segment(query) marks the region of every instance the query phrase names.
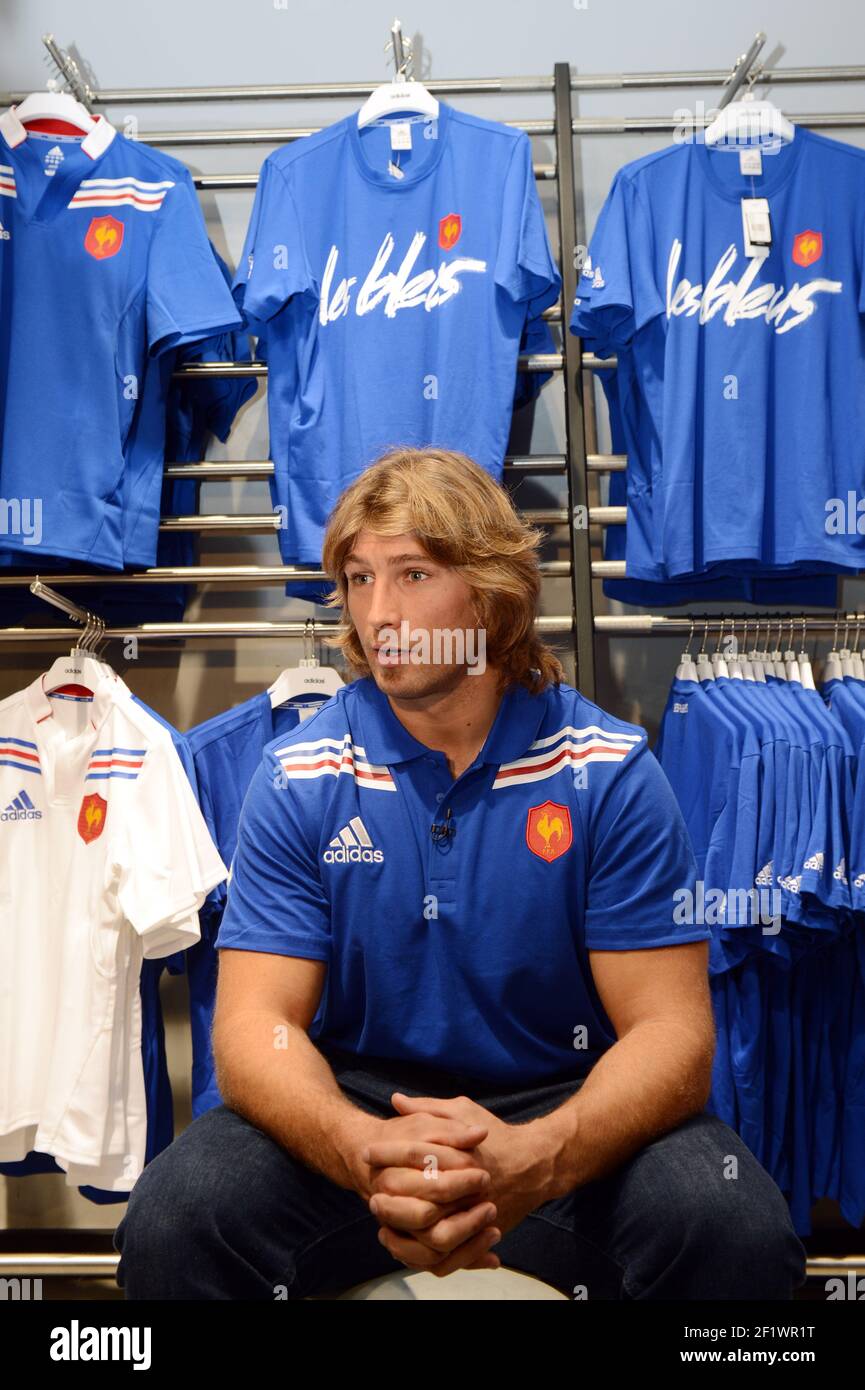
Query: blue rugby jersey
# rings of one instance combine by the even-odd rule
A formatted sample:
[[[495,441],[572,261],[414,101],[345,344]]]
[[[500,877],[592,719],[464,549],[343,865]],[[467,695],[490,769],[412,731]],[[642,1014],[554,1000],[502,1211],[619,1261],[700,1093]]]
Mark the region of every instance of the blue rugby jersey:
[[[520,685],[507,689],[478,758],[454,782],[443,753],[427,748],[407,731],[371,677],[352,682],[292,734],[269,742],[244,800],[225,913],[216,946],[298,956],[328,962],[327,980],[309,1036],[357,1054],[426,1063],[506,1084],[529,1084],[557,1074],[585,1074],[616,1037],[593,987],[588,955],[591,950],[630,950],[709,939],[706,927],[676,921],[677,894],[696,891],[694,855],[674,795],[641,730],[602,711],[566,683],[534,695]],[[432,835],[433,824],[453,827],[448,837]]]
[[[19,502],[23,521],[0,534],[0,551],[12,552],[19,564],[52,555],[119,570],[124,564],[125,463],[148,363],[165,352],[240,325],[241,320],[209,246],[203,217],[190,172],[178,161],[119,134],[101,115],[86,136],[28,134],[12,107],[0,117],[0,465],[0,497]],[[23,515],[38,502],[42,508],[39,529],[34,514]]]
[[[628,440],[651,507],[650,555],[632,553],[640,528],[628,526],[628,573],[637,579],[676,578],[736,562],[742,571],[768,566],[861,570],[865,539],[844,510],[865,486],[865,354],[861,315],[865,307],[865,152],[799,127],[791,143],[764,157],[762,176],[742,176],[737,160],[698,141],[677,144],[627,164],[616,176],[595,230],[571,320],[572,329],[618,355],[622,401],[635,389],[641,397],[640,437]],[[741,198],[768,199],[773,242],[765,256],[744,256]],[[631,487],[628,503],[640,505]]]
[[[358,131],[357,112],[265,159],[234,290],[253,331],[264,325],[267,334],[268,402],[274,502],[286,509],[286,525],[277,533],[284,563],[316,564],[327,517],[343,489],[387,448],[401,444],[459,449],[500,478],[511,423],[520,343],[527,324],[558,299],[562,282],[550,248],[533,170],[531,142],[525,133],[457,110],[441,100],[437,119],[410,118],[411,150],[391,156],[387,119]]]

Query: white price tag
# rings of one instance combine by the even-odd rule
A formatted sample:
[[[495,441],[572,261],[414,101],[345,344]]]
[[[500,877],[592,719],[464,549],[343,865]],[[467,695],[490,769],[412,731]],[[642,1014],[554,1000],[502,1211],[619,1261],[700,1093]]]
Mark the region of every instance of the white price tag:
[[[771,226],[768,201],[762,198],[741,198],[745,256],[766,255],[772,243]]]
[[[388,163],[388,173],[395,178],[400,179],[404,179],[404,171],[401,169],[390,160]]]
[[[411,135],[411,128],[409,122],[395,122],[390,124],[391,140],[391,149],[395,151],[398,150],[411,150],[412,146]]]

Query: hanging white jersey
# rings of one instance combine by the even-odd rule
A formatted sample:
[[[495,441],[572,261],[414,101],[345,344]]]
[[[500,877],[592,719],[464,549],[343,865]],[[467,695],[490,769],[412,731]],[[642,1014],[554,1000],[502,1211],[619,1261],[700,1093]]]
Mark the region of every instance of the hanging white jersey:
[[[26,689],[0,702],[0,1147],[0,1159],[17,1161],[34,1148],[53,1155],[72,1181],[128,1192],[143,1167],[146,1132],[137,987],[142,957],[160,958],[199,940],[197,913],[209,890],[228,873],[211,839],[168,733],[108,678],[86,699],[47,696],[41,676]]]

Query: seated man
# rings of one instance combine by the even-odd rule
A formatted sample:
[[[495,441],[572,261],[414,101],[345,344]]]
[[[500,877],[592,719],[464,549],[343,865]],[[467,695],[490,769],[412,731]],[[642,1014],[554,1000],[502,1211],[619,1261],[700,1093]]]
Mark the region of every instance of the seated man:
[[[295,729],[268,744],[245,799],[222,927],[213,1046],[223,1104],[200,1117],[143,1171],[116,1234],[120,1282],[129,1298],[295,1299],[339,1290],[389,1271],[513,1267],[591,1299],[788,1299],[805,1277],[805,1256],[779,1189],[734,1132],[706,1111],[715,1045],[704,927],[674,924],[675,891],[694,885],[695,866],[679,808],[642,730],[608,715],[564,682],[560,662],[535,633],[539,534],[522,523],[503,488],[464,455],[399,448],[369,467],[340,497],[329,524],[322,557],[346,626],[337,640],[357,678]]]

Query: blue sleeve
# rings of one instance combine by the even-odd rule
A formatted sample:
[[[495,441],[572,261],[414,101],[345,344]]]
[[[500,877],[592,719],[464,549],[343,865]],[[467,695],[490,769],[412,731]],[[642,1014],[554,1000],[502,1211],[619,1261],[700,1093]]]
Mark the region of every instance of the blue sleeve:
[[[266,749],[248,788],[241,811],[236,852],[232,862],[227,903],[216,942],[217,949],[232,948],[328,961],[331,953],[330,906],[321,881],[315,848],[309,844],[302,824],[296,789],[303,784],[288,783],[277,759]]]
[[[147,328],[150,353],[155,357],[166,350],[240,325],[241,320],[212,252],[201,209],[191,176],[187,175],[170,189],[156,217],[158,221],[150,246],[147,273]]]
[[[545,308],[553,304],[561,293],[561,278],[549,244],[543,212],[537,190],[533,166],[531,143],[525,132],[520,132],[514,148],[505,182],[501,207],[495,210],[501,229],[493,279],[515,303],[527,303],[527,318],[535,317]]]
[[[225,845],[220,842],[211,786],[211,779],[208,766],[203,757],[199,757],[196,766],[196,786],[200,806],[208,831],[226,863]],[[224,910],[228,891],[228,880],[224,880],[211,889],[201,911],[202,917],[211,925],[219,920]]]
[[[554,353],[555,346],[549,323],[540,315],[525,321],[519,348],[520,353],[539,354]],[[514,407],[519,408],[534,400],[539,394],[542,387],[552,377],[552,372],[525,372],[517,371],[514,395]]]
[[[852,783],[850,763],[842,748],[831,744],[826,750],[818,802],[812,827],[812,837],[802,869],[801,892],[811,894],[828,907],[848,910],[852,909],[847,868],[849,856],[848,810],[852,800]]]
[[[268,158],[263,164],[241,258],[233,285],[234,298],[243,311],[247,323],[253,332],[270,319],[294,296],[315,287],[308,262],[301,220],[287,176]]]
[[[172,383],[168,404],[166,456],[181,462],[192,462],[204,458],[209,435],[213,434],[223,442],[227,442],[237,411],[257,390],[256,378],[207,378],[185,378]],[[247,362],[251,360],[249,340],[245,330],[241,328],[233,331],[223,332],[187,345],[178,354],[179,363],[208,362],[218,363]],[[228,267],[211,243],[212,253],[226,286],[230,288],[232,277]],[[197,507],[197,499],[190,510]]]
[[[624,760],[591,816],[589,828],[589,877],[584,935],[589,950],[633,950],[709,939],[712,933],[693,919],[697,868],[686,828],[671,787],[647,743],[642,743]]]
[[[600,215],[589,248],[589,261],[583,271],[577,301],[572,307],[570,330],[582,337],[596,339],[595,350],[602,356],[618,347],[626,345],[644,325],[663,311],[664,306],[656,284],[653,251],[653,233],[650,217],[632,180],[617,175]]]

